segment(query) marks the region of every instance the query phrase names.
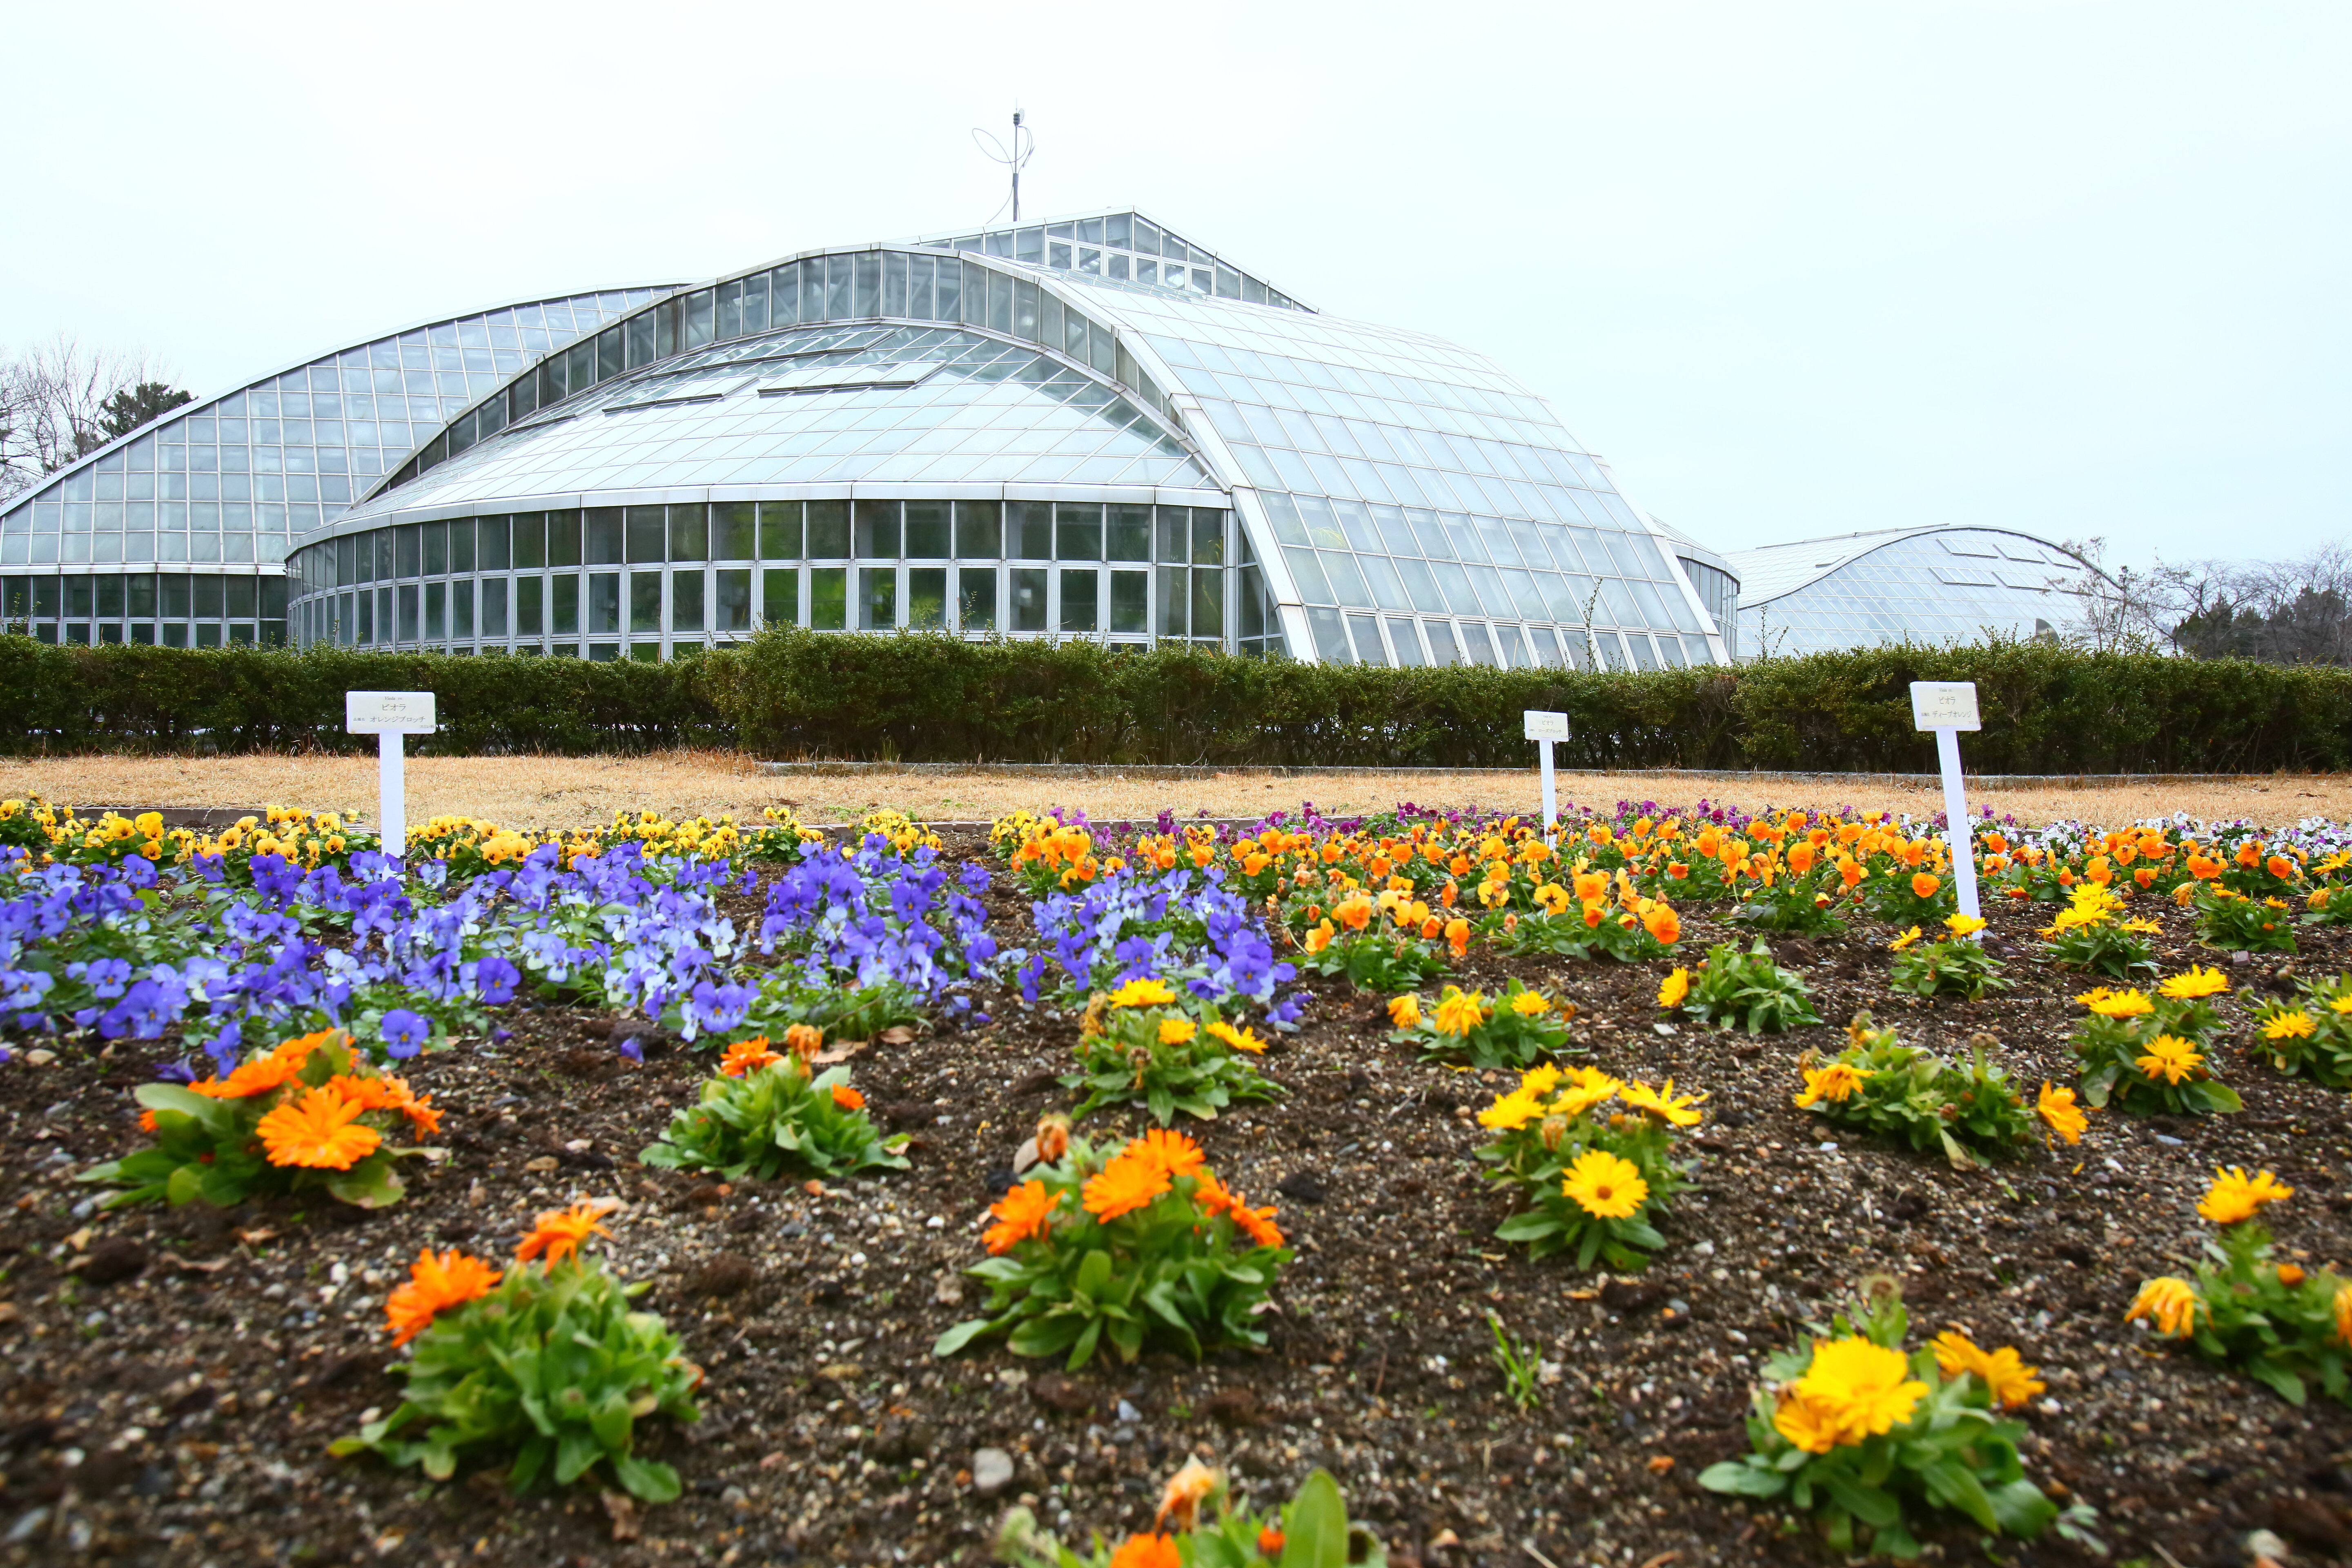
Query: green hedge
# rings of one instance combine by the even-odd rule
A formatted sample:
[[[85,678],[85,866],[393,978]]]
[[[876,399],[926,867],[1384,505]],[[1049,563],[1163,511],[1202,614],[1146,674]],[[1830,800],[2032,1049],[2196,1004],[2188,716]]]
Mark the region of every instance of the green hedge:
[[[1932,742],[1911,730],[1906,686],[1911,679],[1976,680],[1987,727],[1966,743],[1969,767],[1983,773],[2251,772],[2352,767],[2352,670],[2074,651],[2045,644],[1868,649],[1747,665],[1625,675],[1467,668],[1404,671],[1240,659],[1176,648],[1146,653],[1082,641],[979,643],[930,635],[866,637],[774,630],[741,646],[665,664],[252,649],[175,650],[142,647],[62,647],[0,637],[0,671],[16,695],[0,724],[0,748],[15,753],[104,750],[362,750],[373,742],[341,733],[344,689],[434,689],[442,730],[415,749],[444,753],[635,752],[679,745],[736,746],[764,758],[1525,767],[1522,710],[1558,709],[1570,717],[1561,765],[1912,772],[1933,768]]]
[[[409,742],[411,752],[447,754],[634,752],[683,745],[733,746],[734,734],[707,700],[698,660],[661,664],[538,658],[486,658],[251,648],[186,650],[143,646],[57,647],[9,636],[0,638],[0,679],[14,695],[0,720],[0,749],[14,753],[93,751],[373,751],[375,739],[343,732],[346,689],[434,690],[439,732]]]

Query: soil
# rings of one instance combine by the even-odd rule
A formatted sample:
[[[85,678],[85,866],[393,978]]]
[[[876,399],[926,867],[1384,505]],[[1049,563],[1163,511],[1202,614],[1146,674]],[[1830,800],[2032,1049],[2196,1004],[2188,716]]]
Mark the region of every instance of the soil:
[[[1274,774],[1244,768],[1175,780],[1135,776],[1055,777],[986,766],[954,774],[762,775],[754,758],[720,751],[678,751],[625,757],[412,757],[405,765],[409,821],[441,814],[466,815],[519,827],[571,826],[649,808],[675,816],[730,815],[748,822],[770,805],[788,805],[808,823],[852,823],[871,809],[903,810],[919,821],[990,821],[1018,807],[1078,809],[1097,822],[1150,821],[1161,811],[1247,821],[1309,801],[1329,817],[1385,809],[1404,799],[1432,809],[1537,810],[1539,792],[1535,769]],[[258,809],[274,803],[372,816],[377,805],[377,760],[370,756],[256,754],[211,757],[104,755],[0,759],[0,798],[32,795],[86,805]],[[2036,828],[2054,819],[2089,820],[2112,826],[2182,811],[2203,820],[2245,817],[2272,829],[2309,816],[2352,819],[2352,773],[2263,776],[2231,782],[2138,782],[2094,788],[2024,787],[1972,793],[1976,802]],[[1619,801],[1706,799],[1753,814],[1786,805],[1844,805],[1926,817],[1943,810],[1940,787],[1862,775],[1834,790],[1764,774],[1751,779],[1695,779],[1684,773],[1562,774],[1560,800],[1610,807]],[[1930,769],[1933,751],[1923,750],[1918,767]]]
[[[1706,1464],[1739,1454],[1750,1376],[1763,1355],[1870,1273],[1901,1277],[1918,1342],[1947,1324],[2021,1350],[2050,1385],[2027,1416],[2029,1474],[2097,1508],[2116,1559],[2244,1565],[2248,1531],[2273,1531],[2300,1562],[2352,1561],[2352,1410],[2321,1401],[2298,1411],[2253,1383],[2158,1345],[2122,1314],[2142,1278],[2187,1269],[2202,1230],[2192,1205],[2216,1163],[2274,1169],[2297,1194],[2270,1214],[2284,1257],[2352,1264],[2352,1122],[2346,1098],[2253,1065],[2234,1043],[2218,1057],[2245,1110],[2205,1121],[2097,1115],[2084,1142],[1976,1171],[1837,1134],[1790,1104],[1799,1051],[1834,1048],[1857,1008],[1945,1051],[1987,1029],[2023,1082],[2073,1080],[2063,1042],[2083,982],[2032,956],[2036,910],[1996,910],[1990,937],[2019,986],[1998,1001],[1920,1003],[1889,994],[1882,930],[1775,946],[1811,984],[1826,1026],[1761,1039],[1655,1022],[1663,966],[1469,956],[1466,986],[1517,974],[1575,1000],[1580,1049],[1605,1069],[1708,1092],[1696,1175],[1647,1273],[1618,1279],[1528,1261],[1490,1237],[1507,1205],[1474,1175],[1475,1112],[1507,1079],[1425,1065],[1388,1039],[1379,1000],[1329,981],[1263,1065],[1287,1095],[1192,1131],[1223,1179],[1280,1213],[1299,1256],[1277,1288],[1269,1351],[1061,1371],[991,1346],[939,1362],[931,1340],[978,1307],[979,1226],[1039,1113],[1060,1106],[1076,1020],[992,996],[995,1021],[867,1047],[856,1078],[881,1118],[915,1136],[912,1170],[875,1181],[720,1184],[634,1163],[709,1069],[710,1056],[653,1038],[640,1067],[614,1052],[614,1017],[562,1006],[502,1009],[503,1042],[472,1041],[411,1064],[410,1080],[443,1107],[449,1157],[376,1215],[328,1204],[91,1212],[73,1173],[136,1143],[129,1090],[181,1047],[127,1041],[0,1069],[12,1158],[0,1174],[0,1562],[141,1564],[405,1563],[981,1563],[1003,1510],[1025,1500],[1068,1540],[1147,1524],[1162,1479],[1195,1453],[1276,1499],[1323,1465],[1401,1564],[1825,1563],[1821,1546],[1696,1484]],[[443,1485],[325,1447],[400,1397],[381,1322],[383,1294],[425,1245],[502,1255],[537,1211],[588,1194],[625,1198],[610,1253],[709,1371],[700,1423],[640,1426],[640,1450],[679,1468],[687,1494],[655,1509],[617,1507],[590,1488],[519,1500],[478,1470]],[[1555,1366],[1531,1412],[1513,1407],[1491,1357],[1490,1311]],[[2299,972],[2345,967],[2352,934],[2305,932]],[[2056,1538],[1998,1548],[2011,1564],[2094,1560]],[[2159,943],[2168,966],[2211,960],[2168,909]],[[2218,958],[2242,988],[2283,987],[2281,963]],[[983,1496],[972,1475],[981,1447],[1012,1456],[1011,1483]],[[1927,1531],[1931,1552],[1973,1557],[1978,1532],[1944,1524]],[[1729,934],[1693,914],[1681,952]]]

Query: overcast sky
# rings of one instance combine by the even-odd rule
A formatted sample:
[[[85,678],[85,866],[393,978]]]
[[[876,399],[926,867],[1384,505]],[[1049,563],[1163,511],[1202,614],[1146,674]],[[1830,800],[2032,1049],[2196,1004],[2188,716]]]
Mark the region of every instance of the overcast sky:
[[[969,135],[1024,107],[1039,142],[1024,184],[1024,216],[1134,205],[1323,310],[1432,331],[1487,354],[1545,395],[1641,505],[1721,548],[1928,521],[2008,522],[2062,540],[2103,535],[2122,561],[2291,554],[2345,536],[2352,472],[2347,461],[2350,7],[2344,5],[1622,3],[1606,5],[871,5],[12,6],[7,116],[15,176],[0,265],[0,347],[70,331],[90,345],[146,351],[201,394],[404,323],[507,300],[635,281],[699,279],[806,247],[976,226],[1002,203],[1003,178]]]

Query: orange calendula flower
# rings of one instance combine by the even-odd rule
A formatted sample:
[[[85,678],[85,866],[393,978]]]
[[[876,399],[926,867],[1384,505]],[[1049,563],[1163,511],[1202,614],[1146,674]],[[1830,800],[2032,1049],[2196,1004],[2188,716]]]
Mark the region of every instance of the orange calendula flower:
[[[1050,1219],[1059,1202],[1059,1194],[1048,1189],[1042,1181],[1030,1180],[1009,1190],[988,1212],[999,1221],[983,1234],[983,1243],[991,1255],[1003,1255],[1024,1239],[1045,1237],[1050,1228]]]
[[[2056,1088],[2046,1079],[2042,1088],[2036,1107],[2037,1113],[2055,1135],[2070,1145],[2078,1143],[2082,1134],[2087,1128],[2087,1114],[2076,1104],[2075,1090],[2072,1088]]]
[[[739,1078],[785,1059],[784,1056],[773,1050],[767,1037],[763,1036],[730,1044],[726,1048],[718,1068],[719,1075],[730,1078]]]
[[[2292,1288],[2301,1285],[2306,1277],[2306,1272],[2298,1265],[2290,1262],[2277,1266],[2277,1278],[2282,1285]]]
[[[2169,1337],[2185,1337],[2192,1331],[2198,1313],[2204,1310],[2204,1304],[2190,1283],[2173,1277],[2161,1277],[2144,1283],[2126,1313],[2126,1321],[2151,1319],[2160,1333]]]
[[[1106,1224],[1146,1206],[1172,1188],[1169,1172],[1156,1162],[1124,1152],[1085,1183],[1082,1199],[1084,1209]]]
[[[326,1089],[314,1089],[277,1107],[261,1118],[256,1130],[273,1165],[345,1170],[374,1152],[383,1141],[377,1130],[356,1122],[363,1109],[341,1094]]]
[[[2338,1342],[2352,1347],[2352,1283],[2338,1288],[2333,1299],[2332,1309]]]
[[[831,1089],[831,1097],[835,1106],[845,1110],[862,1110],[866,1104],[865,1098],[860,1091],[847,1084],[834,1084]]]
[[[2037,1369],[2024,1364],[2015,1348],[2006,1347],[1989,1352],[1975,1345],[1965,1334],[1948,1331],[1933,1341],[1939,1367],[1948,1378],[1969,1373],[1981,1380],[1995,1401],[2004,1408],[2015,1408],[2045,1389],[2046,1384],[2035,1375]]]
[[[1276,1526],[1270,1524],[1262,1528],[1256,1539],[1257,1549],[1260,1554],[1270,1561],[1278,1562],[1286,1546],[1286,1537],[1283,1531]]]
[[[1115,1551],[1108,1568],[1181,1568],[1181,1559],[1173,1537],[1163,1534],[1133,1534]]]
[[[431,1105],[430,1096],[414,1098],[404,1101],[396,1108],[409,1122],[416,1136],[432,1136],[439,1131],[441,1112]]]
[[[1193,1174],[1202,1169],[1206,1159],[1201,1147],[1185,1134],[1171,1130],[1154,1128],[1129,1142],[1118,1156],[1145,1161],[1163,1171],[1171,1177]]]
[[[565,1209],[541,1212],[537,1217],[534,1228],[517,1247],[517,1259],[529,1260],[544,1255],[545,1264],[551,1266],[573,1254],[591,1235],[612,1236],[601,1224],[602,1217],[620,1206],[616,1200],[578,1202]]]
[[[805,1024],[794,1024],[788,1026],[785,1037],[786,1049],[792,1054],[805,1058],[814,1056],[823,1046],[823,1031],[816,1026]]]
[[[2208,1194],[2198,1205],[2198,1213],[2208,1221],[2219,1225],[2238,1224],[2253,1216],[2262,1207],[2291,1198],[2294,1189],[2280,1184],[2270,1171],[2261,1171],[2250,1178],[2242,1167],[2217,1168]]]
[[[1047,1113],[1039,1119],[1034,1136],[1038,1159],[1048,1163],[1059,1161],[1068,1150],[1070,1140],[1070,1122],[1067,1117],[1059,1113]]]
[[[1218,1483],[1216,1473],[1192,1458],[1164,1484],[1162,1499],[1155,1517],[1155,1528],[1166,1527],[1172,1521],[1177,1531],[1190,1531],[1194,1526],[1200,1507]]]
[[[394,1346],[404,1344],[428,1327],[438,1312],[483,1295],[499,1284],[499,1273],[485,1262],[453,1248],[436,1256],[429,1248],[422,1250],[411,1268],[411,1280],[390,1292],[386,1301],[386,1319]]]

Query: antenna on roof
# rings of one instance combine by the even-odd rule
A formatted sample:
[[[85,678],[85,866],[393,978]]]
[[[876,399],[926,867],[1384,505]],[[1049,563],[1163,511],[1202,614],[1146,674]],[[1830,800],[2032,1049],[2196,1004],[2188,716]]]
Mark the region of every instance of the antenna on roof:
[[[1019,220],[1020,171],[1034,153],[1034,134],[1024,129],[1024,113],[1017,109],[1013,112],[1010,142],[1002,142],[992,133],[975,127],[972,132],[975,141],[991,159],[1009,167],[1011,179],[1011,221],[1017,224]],[[999,213],[1005,209],[1000,205]]]

